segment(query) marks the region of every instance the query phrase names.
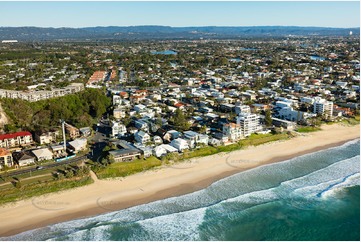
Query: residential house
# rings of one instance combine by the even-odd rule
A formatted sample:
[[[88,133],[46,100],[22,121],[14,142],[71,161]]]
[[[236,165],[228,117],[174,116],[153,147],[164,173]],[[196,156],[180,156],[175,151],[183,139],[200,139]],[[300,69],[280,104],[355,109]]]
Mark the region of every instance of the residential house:
[[[162,145],[157,146],[153,149],[153,153],[156,157],[160,157],[166,155],[168,153],[174,153],[179,151],[174,147],[170,145],[166,144],[162,144]]]
[[[74,139],[80,136],[80,134],[79,129],[69,124],[65,123],[65,129],[66,131],[69,135],[71,139]]]
[[[12,167],[14,165],[12,156],[10,152],[6,149],[4,148],[0,148],[0,169],[2,169],[6,166],[8,167]]]
[[[276,118],[272,118],[272,124],[276,126],[277,127],[281,127],[289,131],[291,131],[295,129],[296,127],[296,123],[294,122],[289,121],[281,119]]]
[[[295,122],[299,121],[304,120],[310,117],[314,116],[316,116],[309,113],[295,110],[291,107],[285,107],[277,111],[278,114],[276,116],[279,118]]]
[[[162,144],[163,142],[163,141],[160,136],[157,136],[157,135],[153,137],[153,142],[156,144]]]
[[[148,123],[144,120],[136,120],[135,122],[135,126],[136,128],[147,132],[149,131],[149,127]]]
[[[120,162],[131,161],[137,158],[140,158],[141,154],[141,153],[138,149],[134,148],[127,148],[125,149],[120,149],[112,151],[109,151],[110,156],[114,159],[115,162]]]
[[[134,144],[135,147],[140,150],[143,156],[143,158],[147,158],[151,156],[152,154],[152,148],[148,146],[144,146],[143,144],[139,145]]]
[[[37,160],[38,161],[47,160],[51,160],[53,157],[53,153],[47,148],[41,148],[43,149],[32,150],[32,154],[33,153]]]
[[[122,103],[122,98],[118,95],[113,95],[113,106],[121,105]]]
[[[154,146],[153,153],[154,155],[159,158],[160,157],[161,157],[167,154],[167,150],[162,146],[164,145],[160,145],[155,147]],[[176,149],[173,147],[172,147],[172,148]]]
[[[0,147],[3,148],[9,148],[23,146],[31,145],[33,142],[32,136],[30,132],[24,131],[20,131],[22,132],[18,132],[9,134],[4,134],[0,135]]]
[[[86,137],[90,136],[92,132],[91,133],[91,128],[89,127],[82,127],[84,128],[79,128],[79,129],[81,136]]]
[[[185,130],[183,138],[187,141],[190,148],[194,148],[199,138],[199,133],[192,131],[186,131]]]
[[[209,136],[205,134],[200,134],[198,138],[198,139],[197,143],[200,144],[202,144],[207,145],[209,141]]]
[[[187,141],[181,138],[176,138],[178,139],[171,140],[173,141],[169,144],[178,150],[180,152],[181,152],[186,149],[189,149],[189,146]]]
[[[126,126],[125,125],[118,122],[112,121],[112,123],[111,127],[112,131],[111,136],[114,137],[119,137],[124,136],[127,132]]]
[[[139,131],[136,133],[135,133],[134,137],[136,141],[142,144],[144,144],[148,142],[150,142],[150,138],[149,134],[145,133],[145,132],[141,130]]]
[[[196,144],[203,144],[207,145],[208,143],[208,139],[209,139],[208,135],[200,134],[196,132],[192,131],[185,131],[184,134],[184,139],[186,139],[188,143],[190,148],[194,148]]]
[[[35,157],[31,155],[27,152],[22,152],[23,151],[19,152],[14,152],[13,155],[13,159],[17,165],[21,167],[21,166],[25,166],[36,163],[35,162]]]
[[[221,144],[221,140],[215,138],[211,138],[211,140],[210,138],[208,144],[214,146],[220,146]]]
[[[68,143],[70,147],[69,146],[69,151],[70,149],[72,153],[77,153],[81,151],[86,150],[87,146],[87,139],[83,138],[79,139],[76,139],[72,141],[71,141]]]
[[[229,140],[233,142],[239,140],[243,137],[241,128],[240,124],[232,123],[224,123],[222,129],[223,134],[227,136]]]
[[[53,157],[56,158],[65,157],[67,154],[65,149],[63,145],[54,145],[50,146],[50,148],[53,154]]]
[[[218,133],[215,133],[214,132],[213,137],[218,140],[222,143],[224,144],[229,142],[229,136],[227,134],[216,132]]]
[[[126,113],[124,109],[122,108],[118,108],[120,107],[116,108],[113,110],[113,115],[115,119],[119,119],[124,118],[126,117]]]
[[[165,135],[164,134],[163,139],[168,141],[169,143],[172,140],[179,138],[181,133],[175,130],[170,130],[168,131],[167,131]]]
[[[36,132],[34,136],[35,140],[36,141],[42,145],[45,144],[49,144],[53,142],[56,142],[56,139],[59,135],[59,131],[49,131],[47,132]]]

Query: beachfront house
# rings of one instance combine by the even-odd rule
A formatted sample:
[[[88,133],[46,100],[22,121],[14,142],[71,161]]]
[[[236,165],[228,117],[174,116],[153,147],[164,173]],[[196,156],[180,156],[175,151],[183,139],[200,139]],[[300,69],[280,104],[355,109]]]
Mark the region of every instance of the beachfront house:
[[[120,162],[131,161],[137,158],[140,158],[141,153],[138,149],[134,148],[129,148],[125,149],[120,149],[112,151],[109,151],[110,157],[114,159],[115,162]]]
[[[160,157],[166,155],[168,153],[174,153],[179,151],[174,147],[170,145],[166,144],[162,144],[162,145],[157,146],[153,149],[153,153],[156,157]]]
[[[143,158],[147,158],[151,156],[152,154],[152,148],[148,146],[145,146],[141,144],[142,145],[138,145],[134,144],[135,147],[140,150],[142,155],[143,155]]]
[[[183,152],[184,150],[189,149],[189,147],[188,143],[185,139],[179,138],[173,140],[171,140],[173,141],[169,144],[178,150],[179,152]]]

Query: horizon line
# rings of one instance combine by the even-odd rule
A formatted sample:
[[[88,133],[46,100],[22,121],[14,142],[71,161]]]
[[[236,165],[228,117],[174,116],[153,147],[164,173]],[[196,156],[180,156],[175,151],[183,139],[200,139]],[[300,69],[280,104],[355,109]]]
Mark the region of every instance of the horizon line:
[[[177,26],[161,25],[157,25],[151,24],[149,25],[121,25],[93,26],[72,27],[66,26],[56,27],[46,26],[48,27],[40,26],[0,26],[0,28],[51,28],[55,29],[68,28],[72,29],[93,28],[97,28],[118,27],[158,27],[179,28],[194,28],[211,27],[215,27],[219,28],[226,27],[238,27],[242,28],[243,27],[247,28],[260,27],[286,27],[307,28],[323,28],[344,29],[360,29],[360,26],[356,27],[342,27],[320,26],[313,26],[291,25],[255,25],[251,26],[231,25],[221,25],[219,26],[215,25],[193,26]]]

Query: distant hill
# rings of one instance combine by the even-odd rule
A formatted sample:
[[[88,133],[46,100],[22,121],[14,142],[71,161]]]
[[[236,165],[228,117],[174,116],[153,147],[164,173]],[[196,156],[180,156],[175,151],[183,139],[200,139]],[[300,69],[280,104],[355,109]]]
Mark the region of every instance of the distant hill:
[[[92,40],[101,39],[121,40],[150,39],[179,39],[220,38],[264,37],[282,37],[291,35],[298,36],[348,36],[351,30],[354,36],[360,36],[360,28],[335,28],[313,27],[277,26],[238,27],[217,27],[213,26],[203,27],[180,27],[158,26],[132,26],[124,27],[111,26],[107,27],[68,28],[51,28],[29,27],[0,27],[0,40],[4,40],[15,39],[21,41],[61,40],[83,40],[88,39]]]

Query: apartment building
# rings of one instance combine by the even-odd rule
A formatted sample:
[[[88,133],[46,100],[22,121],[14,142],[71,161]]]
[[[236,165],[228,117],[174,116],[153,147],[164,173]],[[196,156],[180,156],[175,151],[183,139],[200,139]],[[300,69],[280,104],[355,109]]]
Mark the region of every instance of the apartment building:
[[[317,98],[313,104],[313,112],[316,114],[324,115],[327,119],[331,118],[333,114],[333,102],[329,101],[326,100],[321,98]]]
[[[26,131],[22,131],[20,132],[13,133],[9,134],[6,134],[0,135],[0,147],[3,148],[9,148],[23,146],[29,145],[33,143],[33,140],[32,135],[30,132]]]
[[[223,134],[227,136],[229,141],[233,141],[232,142],[239,140],[243,137],[241,127],[239,124],[233,123],[226,123],[225,125],[224,123],[222,130]]]
[[[0,169],[3,169],[5,166],[10,167],[14,165],[13,160],[11,153],[11,151],[10,153],[7,149],[1,148],[0,149]]]
[[[51,98],[63,96],[70,94],[72,94],[84,90],[84,85],[81,83],[72,83],[68,86],[63,88],[55,88],[49,91],[48,90],[40,91],[22,91],[10,90],[0,89],[0,98],[21,99],[31,102],[48,99]]]
[[[261,130],[262,130],[262,126],[260,124],[260,116],[256,114],[246,113],[247,114],[242,114],[237,117],[237,125],[239,125],[243,136],[246,137],[252,134]]]

